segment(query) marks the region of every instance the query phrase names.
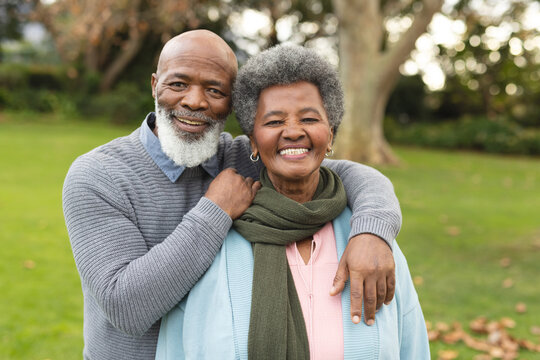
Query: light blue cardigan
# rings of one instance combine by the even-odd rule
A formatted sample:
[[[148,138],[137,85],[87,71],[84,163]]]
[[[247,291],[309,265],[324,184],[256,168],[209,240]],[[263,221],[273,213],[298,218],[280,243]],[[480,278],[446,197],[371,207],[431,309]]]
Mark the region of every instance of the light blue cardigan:
[[[212,265],[187,296],[162,319],[156,354],[157,360],[188,359],[247,359],[247,347],[251,302],[253,257],[251,244],[232,228]],[[424,319],[405,259],[397,244],[394,244],[393,251],[396,268],[396,291],[394,300],[389,305],[385,305],[377,312],[375,325],[369,327],[363,322],[355,326],[350,319],[350,288],[348,283],[342,295],[342,307],[344,330],[344,349],[345,359],[404,359],[417,360],[430,359],[429,346]],[[351,211],[347,208],[333,223],[337,246],[338,256],[340,259],[347,244],[350,225]]]

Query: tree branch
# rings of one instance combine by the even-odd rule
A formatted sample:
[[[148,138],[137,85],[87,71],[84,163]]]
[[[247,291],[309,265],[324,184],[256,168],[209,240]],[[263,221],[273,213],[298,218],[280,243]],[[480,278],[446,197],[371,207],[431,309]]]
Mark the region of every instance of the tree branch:
[[[382,59],[383,69],[382,74],[389,78],[382,82],[392,87],[399,74],[399,66],[409,57],[412,50],[414,50],[416,41],[426,30],[433,17],[433,15],[441,9],[444,0],[424,0],[422,10],[415,16],[411,26],[401,37],[395,45],[387,50]]]

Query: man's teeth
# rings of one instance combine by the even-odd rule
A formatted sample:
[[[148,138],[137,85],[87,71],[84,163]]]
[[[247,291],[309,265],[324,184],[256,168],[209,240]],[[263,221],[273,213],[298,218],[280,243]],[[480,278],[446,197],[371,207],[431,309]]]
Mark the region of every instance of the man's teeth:
[[[184,123],[191,125],[204,125],[205,123],[206,122],[200,121],[195,121],[182,118],[178,118],[178,120]]]
[[[290,148],[282,150],[278,153],[281,155],[300,155],[308,152],[309,150],[305,148]]]

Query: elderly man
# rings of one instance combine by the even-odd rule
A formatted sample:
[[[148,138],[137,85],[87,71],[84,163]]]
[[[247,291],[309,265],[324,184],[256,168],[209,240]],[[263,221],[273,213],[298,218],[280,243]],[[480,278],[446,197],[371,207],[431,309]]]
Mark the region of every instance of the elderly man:
[[[155,352],[160,318],[182,299],[210,266],[232,223],[249,205],[260,185],[257,180],[261,165],[249,161],[250,149],[248,138],[241,136],[233,140],[230,134],[222,133],[225,119],[231,110],[231,87],[237,72],[236,58],[229,46],[218,36],[204,29],[184,33],[170,40],[161,51],[156,73],[152,75],[152,93],[156,103],[155,113],[150,113],[139,128],[128,136],[116,139],[81,156],[72,164],[65,181],[63,195],[64,213],[76,264],[80,274],[84,298],[84,359],[153,359]],[[402,216],[390,182],[374,169],[345,161],[329,161],[324,164],[336,171],[343,180],[353,212],[351,240],[341,262],[332,293],[340,292],[350,272],[352,291],[351,320],[359,323],[364,297],[366,322],[373,323],[375,308],[392,298],[394,292],[393,261],[389,245],[399,230]]]

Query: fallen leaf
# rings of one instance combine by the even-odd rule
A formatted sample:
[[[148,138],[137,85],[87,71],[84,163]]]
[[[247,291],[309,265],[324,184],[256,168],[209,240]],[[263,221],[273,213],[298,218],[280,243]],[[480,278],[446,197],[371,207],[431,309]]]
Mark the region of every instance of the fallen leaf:
[[[518,358],[518,353],[516,352],[508,352],[504,354],[502,358],[504,360],[513,360]]]
[[[506,278],[502,283],[502,287],[505,288],[509,288],[513,286],[514,284],[514,283],[513,279],[509,278]]]
[[[486,330],[487,322],[487,318],[483,317],[478,317],[470,322],[469,325],[470,329],[474,332],[479,333],[487,333],[487,328]]]
[[[442,336],[442,341],[445,343],[450,344],[454,344],[463,339],[463,331],[451,331],[453,332],[446,333],[446,334]]]
[[[424,281],[423,277],[419,276],[416,276],[413,278],[413,282],[415,286],[419,286],[423,285]]]
[[[457,236],[461,234],[461,229],[459,227],[455,226],[448,226],[446,229],[446,233],[451,236]]]
[[[489,355],[495,358],[502,358],[504,355],[504,351],[502,348],[498,347],[494,347],[489,351]]]
[[[511,318],[507,317],[503,317],[499,322],[503,327],[508,328],[514,328],[516,325],[516,321]]]
[[[435,330],[429,330],[428,333],[428,340],[431,342],[438,340],[440,335],[440,332]]]
[[[507,257],[503,257],[505,258],[500,259],[500,266],[505,268],[510,266],[511,264],[511,259]]]
[[[540,326],[532,326],[530,329],[531,334],[536,335],[540,335]]]
[[[507,338],[508,339],[503,339],[502,343],[501,341],[501,346],[504,350],[506,354],[509,354],[517,352],[519,349],[519,345],[517,342]]]
[[[450,330],[450,326],[446,323],[442,322],[437,322],[435,326],[435,329],[442,332],[446,332]]]
[[[500,323],[495,321],[491,321],[486,325],[486,329],[488,333],[491,333],[500,330],[502,327]]]
[[[518,340],[518,342],[519,346],[527,350],[532,351],[540,351],[540,350],[537,350],[537,345],[530,341],[525,339],[520,339],[522,340]]]
[[[23,262],[23,267],[27,269],[34,269],[36,265],[34,261],[29,259]]]
[[[493,344],[497,344],[500,342],[502,335],[500,331],[493,331],[488,334],[488,338],[487,339],[488,343]]]
[[[527,305],[524,303],[520,302],[518,303],[517,303],[515,307],[515,311],[518,313],[525,313],[527,310]]]
[[[457,358],[459,354],[457,351],[453,350],[441,350],[438,352],[439,360],[452,360]]]
[[[466,336],[463,340],[466,345],[470,348],[478,351],[489,352],[491,348],[490,345],[483,341],[478,339],[476,339],[470,336]]]

